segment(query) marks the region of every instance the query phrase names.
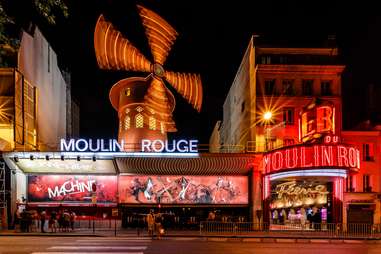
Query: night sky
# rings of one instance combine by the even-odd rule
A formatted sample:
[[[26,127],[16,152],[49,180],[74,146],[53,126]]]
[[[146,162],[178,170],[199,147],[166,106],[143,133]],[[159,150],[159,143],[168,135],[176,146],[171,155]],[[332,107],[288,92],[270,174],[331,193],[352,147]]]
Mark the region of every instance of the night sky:
[[[188,0],[179,1],[112,1],[98,0],[94,1],[68,1],[69,19],[59,18],[55,27],[41,25],[49,38],[53,43],[54,50],[58,53],[61,65],[69,68],[72,73],[72,95],[80,104],[80,136],[86,138],[102,137],[107,138],[116,137],[118,125],[117,114],[112,107],[108,98],[109,88],[120,79],[135,76],[146,76],[141,73],[100,70],[97,66],[93,44],[93,34],[97,18],[101,13],[119,29],[148,59],[152,59],[146,38],[137,11],[136,4],[140,4],[157,13],[171,24],[179,34],[163,68],[168,70],[200,73],[203,81],[204,95],[202,110],[199,114],[179,96],[175,94],[177,101],[174,117],[179,131],[170,137],[197,138],[202,143],[208,143],[211,132],[217,120],[221,120],[223,103],[249,41],[251,35],[255,33],[275,44],[306,46],[323,46],[329,34],[335,34],[341,55],[340,61],[347,66],[343,79],[344,109],[344,127],[351,128],[360,121],[368,118],[366,110],[366,86],[371,83],[380,86],[381,32],[381,17],[371,14],[378,7],[343,1],[338,2],[310,1],[250,1],[246,0],[224,1]]]

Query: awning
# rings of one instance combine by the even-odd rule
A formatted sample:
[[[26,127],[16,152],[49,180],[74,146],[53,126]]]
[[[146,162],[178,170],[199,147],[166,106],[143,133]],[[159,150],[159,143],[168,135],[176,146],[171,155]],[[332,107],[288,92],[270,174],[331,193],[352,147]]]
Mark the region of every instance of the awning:
[[[91,203],[66,203],[48,202],[29,202],[25,204],[25,205],[29,207],[95,207],[95,204]],[[96,206],[99,207],[117,207],[117,203],[97,203]]]
[[[120,173],[133,174],[146,174],[155,175],[159,174],[168,175],[248,175],[254,166],[255,158],[255,154],[201,154],[197,157],[168,157],[170,156],[162,157],[120,157],[115,159]]]

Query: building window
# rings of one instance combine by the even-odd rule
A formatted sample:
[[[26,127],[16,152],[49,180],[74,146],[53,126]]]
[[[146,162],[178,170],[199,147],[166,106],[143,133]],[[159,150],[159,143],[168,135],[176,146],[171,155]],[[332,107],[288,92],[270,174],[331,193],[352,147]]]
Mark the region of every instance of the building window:
[[[363,175],[363,192],[372,192],[372,187],[370,185],[370,175]]]
[[[275,79],[271,79],[273,80],[265,80],[265,95],[274,95],[275,93]]]
[[[302,94],[305,96],[312,96],[313,94],[313,80],[302,80]]]
[[[295,95],[294,86],[294,81],[292,80],[283,80],[282,83],[282,94],[284,95],[291,96]]]
[[[143,115],[139,113],[139,115],[138,113],[135,117],[135,124],[136,128],[143,128],[143,124],[144,120]]]
[[[294,108],[283,108],[283,118],[284,124],[289,125],[294,125]]]
[[[283,141],[283,145],[285,146],[289,146],[294,145],[294,139],[290,138],[285,138]]]
[[[277,148],[276,145],[276,138],[274,137],[266,137],[265,139],[266,151],[270,151],[276,148]]]
[[[136,111],[140,113],[141,111],[142,113],[143,109],[141,106],[137,106],[136,109]]]
[[[271,57],[269,56],[261,56],[261,64],[271,64]]]
[[[322,81],[321,84],[321,95],[324,96],[328,96],[332,95],[332,88],[331,86],[332,82],[330,81]]]
[[[280,56],[279,59],[279,63],[282,64],[287,64],[288,62],[288,57],[286,56]]]
[[[346,182],[346,191],[349,192],[355,192],[355,190],[353,184],[353,176],[351,175],[347,177]]]
[[[124,123],[124,129],[126,130],[130,128],[130,117],[129,116],[125,116]]]
[[[151,116],[150,118],[149,116],[149,129],[152,130],[156,130],[156,120],[155,118]]]
[[[245,109],[245,101],[243,101],[241,105],[241,113],[243,113]]]
[[[363,160],[366,161],[374,161],[374,148],[373,144],[370,144],[366,143],[368,144],[363,144]]]
[[[164,123],[162,122],[160,122],[160,130],[163,135],[165,132],[164,127]]]

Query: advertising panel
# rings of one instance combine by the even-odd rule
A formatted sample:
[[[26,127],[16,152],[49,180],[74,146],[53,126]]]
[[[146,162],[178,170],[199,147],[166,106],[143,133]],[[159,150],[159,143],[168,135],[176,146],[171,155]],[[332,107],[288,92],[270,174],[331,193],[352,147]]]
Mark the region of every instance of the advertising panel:
[[[65,161],[53,159],[47,160],[40,160],[20,159],[16,164],[23,172],[28,173],[58,173],[97,174],[114,174],[116,171],[112,160],[99,160],[95,161],[89,160],[83,160],[79,161],[75,160],[65,160]]]
[[[290,181],[286,182],[282,182],[272,185],[272,197],[271,208],[287,208],[309,206],[327,204],[327,197],[329,193],[328,189],[326,184],[309,182],[303,181],[298,182],[294,181]]]
[[[135,204],[139,203],[148,204],[216,204],[248,204],[248,176],[158,176],[126,175],[119,177],[119,198],[120,203],[130,203]]]
[[[109,176],[63,175],[28,175],[28,202],[59,202],[92,203],[92,194],[95,193],[97,203],[117,203],[117,176]]]

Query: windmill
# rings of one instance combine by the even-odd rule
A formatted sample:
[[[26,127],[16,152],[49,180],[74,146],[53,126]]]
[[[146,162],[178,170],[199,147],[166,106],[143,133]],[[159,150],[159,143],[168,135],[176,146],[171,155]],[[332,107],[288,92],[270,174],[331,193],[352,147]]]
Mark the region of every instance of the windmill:
[[[125,37],[109,22],[101,15],[98,19],[95,30],[94,39],[95,51],[98,65],[101,69],[129,71],[149,73],[145,79],[136,77],[124,79],[116,83],[110,90],[110,100],[114,108],[118,111],[119,121],[119,139],[131,144],[139,144],[141,139],[159,139],[166,140],[166,132],[177,132],[176,126],[173,120],[173,111],[175,107],[175,99],[167,84],[173,87],[195,109],[200,113],[202,101],[202,87],[200,75],[196,74],[174,72],[165,70],[163,66],[178,34],[167,22],[154,12],[138,5],[138,9],[153,58],[153,62],[151,62]]]

